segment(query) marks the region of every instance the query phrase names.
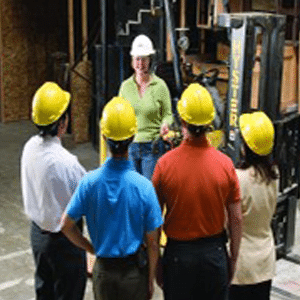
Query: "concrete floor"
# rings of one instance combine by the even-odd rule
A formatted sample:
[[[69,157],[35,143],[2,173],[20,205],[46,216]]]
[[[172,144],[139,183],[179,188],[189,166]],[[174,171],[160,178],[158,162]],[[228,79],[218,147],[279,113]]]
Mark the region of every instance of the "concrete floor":
[[[35,299],[33,283],[33,276],[34,270],[29,239],[29,222],[23,212],[23,209],[20,186],[19,164],[22,148],[25,142],[32,134],[36,133],[35,127],[28,121],[6,124],[0,124],[0,224],[0,300],[31,300]],[[277,260],[277,275],[273,283],[272,295],[271,299],[300,299],[300,265],[294,262],[284,259]],[[89,170],[96,168],[98,165],[98,154],[90,143],[81,144],[75,146],[66,138],[65,143],[72,153],[78,156],[80,162]],[[300,216],[297,212],[296,234],[295,245],[291,254],[292,257],[300,258]],[[86,293],[85,300],[93,300],[91,282],[89,279]],[[161,291],[157,286],[156,289],[154,299],[163,299]]]

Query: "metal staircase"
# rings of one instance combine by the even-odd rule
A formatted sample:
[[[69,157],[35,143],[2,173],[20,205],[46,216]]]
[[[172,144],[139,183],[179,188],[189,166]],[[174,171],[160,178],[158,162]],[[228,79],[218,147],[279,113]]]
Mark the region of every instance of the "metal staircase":
[[[125,60],[131,59],[127,55],[130,46],[134,37],[142,33],[150,37],[153,42],[157,52],[155,59],[156,62],[164,62],[166,54],[165,52],[166,46],[166,27],[170,40],[171,48],[173,59],[173,76],[175,83],[175,94],[180,94],[182,90],[182,82],[178,49],[174,23],[172,5],[176,4],[177,0],[150,0],[124,1],[120,0],[116,12],[116,32],[118,45],[121,45],[124,50],[124,56]]]
[[[116,31],[116,35],[118,44],[124,47],[130,47],[132,41],[136,35],[143,33],[147,35],[151,38],[154,43],[155,47],[158,51],[160,56],[164,45],[163,43],[164,21],[162,10],[162,2],[159,0],[153,0],[149,1],[142,0],[132,1],[126,0],[128,1],[118,1],[118,5],[116,7],[116,19],[115,23]]]

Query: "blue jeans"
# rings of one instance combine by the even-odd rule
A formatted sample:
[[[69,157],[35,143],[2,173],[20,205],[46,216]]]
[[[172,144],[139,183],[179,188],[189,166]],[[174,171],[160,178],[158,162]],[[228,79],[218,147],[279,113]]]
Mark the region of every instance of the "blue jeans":
[[[159,140],[156,145],[152,142],[140,143],[131,143],[129,147],[129,159],[133,161],[135,169],[139,173],[143,175],[150,180],[151,180],[154,169],[158,159],[165,153],[165,146],[163,141]]]
[[[210,238],[206,239],[200,239],[194,242],[186,242],[168,241],[162,261],[163,266],[164,296],[165,300],[223,300],[228,299],[228,274],[227,255],[224,238]]]
[[[35,280],[36,300],[82,300],[84,297],[84,293],[87,279],[85,251],[81,250],[74,245],[61,233],[48,233],[44,232],[32,221],[31,232],[31,241],[36,269],[35,276]]]

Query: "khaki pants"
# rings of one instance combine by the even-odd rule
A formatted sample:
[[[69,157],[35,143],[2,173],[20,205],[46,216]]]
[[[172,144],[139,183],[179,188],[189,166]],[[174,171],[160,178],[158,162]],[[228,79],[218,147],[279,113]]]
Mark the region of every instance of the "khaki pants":
[[[118,258],[114,263],[107,263],[105,259],[97,258],[93,271],[93,286],[94,296],[96,300],[140,300],[147,299],[148,285],[148,270],[147,266],[141,268],[138,263],[138,261],[134,261],[126,262],[122,261],[118,262]]]

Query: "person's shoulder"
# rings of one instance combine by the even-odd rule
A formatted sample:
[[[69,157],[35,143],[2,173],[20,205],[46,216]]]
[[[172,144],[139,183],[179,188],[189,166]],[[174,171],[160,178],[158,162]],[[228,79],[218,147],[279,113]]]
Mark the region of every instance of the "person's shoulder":
[[[62,163],[69,166],[71,165],[75,165],[80,164],[76,155],[72,153],[62,145],[58,144],[57,147],[54,152],[56,159]]]
[[[85,173],[83,177],[81,179],[81,186],[85,185],[91,187],[97,185],[99,182],[102,171],[102,168],[100,167],[93,170],[91,170]]]
[[[32,136],[26,141],[24,145],[23,150],[33,147],[37,146],[38,142],[41,138],[37,135],[33,135],[35,136]]]
[[[250,172],[250,168],[244,169],[240,168],[236,168],[236,173],[239,174],[249,174]]]
[[[125,178],[126,178],[127,184],[129,184],[129,185],[147,193],[147,191],[150,187],[150,190],[153,186],[151,181],[147,178],[136,171],[134,170],[127,170]]]
[[[129,84],[132,84],[134,81],[134,76],[132,75],[126,79],[121,83],[121,87],[123,87]]]
[[[93,182],[97,180],[101,174],[103,170],[103,168],[102,167],[98,167],[98,168],[88,171],[83,178],[86,181]]]
[[[253,166],[251,166],[247,168],[236,168],[236,173],[239,179],[239,180],[247,182],[248,180],[249,182],[255,180],[256,176],[257,175],[260,177],[260,175],[255,173],[256,172]]]
[[[158,84],[162,86],[167,86],[166,82],[165,81],[165,80],[153,73],[153,83]]]
[[[140,183],[144,183],[147,184],[152,182],[144,176],[137,172],[137,171],[131,169],[127,171],[128,176],[127,176],[134,185],[135,182],[138,186]]]
[[[157,164],[159,164],[161,166],[173,165],[178,159],[179,161],[181,156],[180,153],[185,150],[183,148],[182,150],[182,145],[179,145],[179,146],[175,148],[168,151],[159,158]]]
[[[45,155],[45,158],[47,158],[48,164],[51,168],[55,168],[58,172],[62,172],[62,173],[71,175],[72,174],[81,174],[83,175],[86,171],[79,161],[76,155],[72,154],[69,150],[59,143],[54,143]]]
[[[228,155],[224,153],[219,150],[215,149],[214,147],[210,147],[210,150],[213,154],[215,158],[216,159],[217,159],[224,164],[228,165],[232,167],[234,167],[233,161],[232,160]]]

